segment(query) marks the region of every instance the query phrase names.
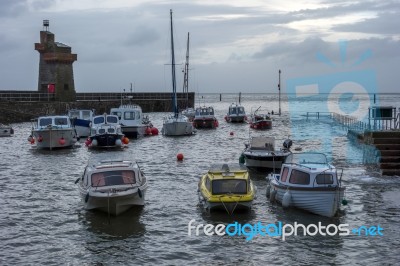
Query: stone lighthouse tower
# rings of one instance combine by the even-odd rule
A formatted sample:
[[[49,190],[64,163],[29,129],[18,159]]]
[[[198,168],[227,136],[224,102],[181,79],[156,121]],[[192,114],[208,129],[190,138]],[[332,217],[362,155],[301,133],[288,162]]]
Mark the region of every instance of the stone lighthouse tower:
[[[35,43],[35,49],[40,53],[39,70],[38,91],[45,93],[49,92],[51,93],[55,93],[55,99],[59,101],[75,101],[75,90],[72,63],[77,60],[77,54],[71,54],[71,47],[59,42],[55,42],[55,35],[49,31],[49,20],[43,20],[43,31],[40,31],[40,43]]]

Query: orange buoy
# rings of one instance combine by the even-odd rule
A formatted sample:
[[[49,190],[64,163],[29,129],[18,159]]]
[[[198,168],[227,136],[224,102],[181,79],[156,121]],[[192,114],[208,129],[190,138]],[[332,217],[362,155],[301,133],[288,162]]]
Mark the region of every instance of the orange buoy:
[[[122,140],[123,144],[127,145],[129,142],[129,138],[125,137],[123,137]]]
[[[184,158],[183,154],[182,153],[178,153],[177,155],[177,159],[178,161],[182,161]]]

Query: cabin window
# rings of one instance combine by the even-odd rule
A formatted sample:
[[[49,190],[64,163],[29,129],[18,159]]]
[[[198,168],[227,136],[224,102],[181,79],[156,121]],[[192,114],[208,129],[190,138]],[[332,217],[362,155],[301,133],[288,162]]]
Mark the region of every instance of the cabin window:
[[[118,118],[120,121],[122,117],[122,113],[120,112],[115,111],[110,114],[118,116]]]
[[[136,112],[137,119],[141,119],[140,112]]]
[[[229,193],[236,194],[246,194],[247,192],[247,184],[246,180],[225,179],[221,179],[223,180],[216,180],[212,181],[212,193],[215,194],[225,194]]]
[[[127,120],[135,120],[135,113],[134,111],[130,111],[128,112],[124,112],[124,119]]]
[[[55,125],[67,125],[68,123],[68,122],[67,118],[55,118]]]
[[[240,114],[244,114],[244,109],[245,108],[241,107],[240,106],[238,114],[239,113]]]
[[[79,118],[79,111],[70,111],[69,114],[70,117],[73,118]]]
[[[41,120],[40,118],[39,125],[42,126],[52,125],[52,118],[42,118]]]
[[[91,111],[90,111],[84,110],[86,111],[82,111],[82,119],[90,120],[89,119],[91,118]]]
[[[284,168],[282,172],[281,179],[282,182],[286,182],[289,170],[289,168],[285,167]]]
[[[94,118],[93,123],[96,124],[103,124],[104,122],[104,117],[100,116],[102,117],[98,117]]]
[[[293,169],[290,176],[289,183],[295,184],[308,185],[310,182],[310,175],[307,173]]]
[[[211,182],[209,178],[207,176],[205,184],[207,190],[210,191],[211,191]]]
[[[213,108],[209,108],[208,111],[209,116],[210,115],[214,115],[214,111]]]
[[[107,123],[118,123],[118,118],[114,116],[107,116]]]
[[[107,172],[95,173],[91,175],[92,186],[95,187],[110,186],[119,185],[130,184],[134,184],[136,183],[135,174],[133,171],[127,170],[123,170],[125,171],[113,171]]]
[[[316,177],[316,183],[321,185],[322,184],[333,184],[333,178],[332,174],[318,174]]]

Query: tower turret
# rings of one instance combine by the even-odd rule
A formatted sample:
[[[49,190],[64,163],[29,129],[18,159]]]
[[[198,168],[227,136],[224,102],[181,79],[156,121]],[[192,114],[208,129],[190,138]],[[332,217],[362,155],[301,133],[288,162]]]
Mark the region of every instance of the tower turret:
[[[75,100],[75,90],[72,63],[77,60],[77,54],[71,54],[71,47],[59,42],[55,42],[55,35],[49,31],[49,20],[43,20],[43,31],[40,31],[40,43],[35,43],[35,49],[40,53],[39,70],[38,91],[46,93],[48,92],[55,93],[55,99],[61,101],[71,101]]]

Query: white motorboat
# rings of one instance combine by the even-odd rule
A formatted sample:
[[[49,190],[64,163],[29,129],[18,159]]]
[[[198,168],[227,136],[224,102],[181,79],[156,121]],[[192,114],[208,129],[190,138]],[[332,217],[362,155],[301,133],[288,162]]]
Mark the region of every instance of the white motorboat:
[[[189,108],[189,107],[185,109],[181,112],[182,114],[183,115],[188,118],[189,121],[192,122],[195,116],[195,109],[193,108]]]
[[[94,114],[93,110],[88,110],[72,109],[68,111],[68,116],[70,117],[72,125],[75,127],[77,134],[79,138],[84,137],[88,137],[90,134],[91,130],[91,126],[90,124],[93,118]]]
[[[243,163],[251,170],[259,171],[263,172],[278,169],[280,169],[283,161],[285,160],[287,156],[291,154],[290,148],[293,142],[289,139],[285,140],[283,144],[283,148],[279,150],[275,150],[275,138],[271,137],[266,137],[260,136],[258,137],[252,137],[250,143],[246,144],[245,143],[246,147],[241,156],[241,163]]]
[[[151,125],[150,121],[146,120],[143,115],[141,107],[139,105],[131,104],[126,105],[120,105],[119,108],[112,108],[110,112],[111,115],[117,115],[119,119],[119,123],[121,124],[122,133],[128,137],[136,138],[144,136],[146,133],[146,129]]]
[[[116,216],[126,211],[136,205],[142,207],[145,203],[145,196],[148,185],[147,180],[136,161],[122,160],[109,160],[94,162],[89,162],[85,169],[83,176],[77,179],[74,183],[78,183],[79,191],[81,197],[87,210],[99,210]]]
[[[32,144],[36,143],[36,147],[40,149],[68,148],[74,145],[77,141],[77,134],[75,129],[72,125],[69,116],[47,116],[39,117],[36,124],[33,128],[31,134],[27,140]]]
[[[179,113],[177,104],[176,85],[175,65],[174,46],[173,32],[172,21],[172,10],[170,10],[171,39],[171,53],[172,63],[171,61],[172,74],[173,102],[172,100],[173,106],[173,114],[169,116],[164,118],[163,123],[162,134],[166,136],[178,136],[191,135],[194,133],[193,126],[191,122],[189,122],[188,118]]]
[[[232,103],[229,107],[227,115],[226,114],[225,119],[227,122],[238,123],[243,123],[247,119],[245,111],[245,108],[241,105],[237,103]]]
[[[0,123],[0,137],[8,137],[13,135],[14,133],[14,131],[12,127],[7,125],[5,125]]]
[[[91,133],[89,137],[85,143],[88,147],[111,148],[119,148],[124,146],[124,145],[129,143],[129,139],[122,134],[121,126],[119,122],[118,116],[114,115],[109,115],[105,114],[103,115],[95,116],[92,122]]]
[[[283,207],[288,207],[292,206],[301,209],[323,216],[332,217],[336,214],[343,199],[345,187],[341,185],[341,173],[339,178],[336,168],[328,163],[326,156],[321,153],[297,153],[295,154],[290,154],[286,159],[282,167],[280,174],[271,174],[266,178],[269,183],[267,187],[267,196],[272,201],[276,200],[281,203]]]

